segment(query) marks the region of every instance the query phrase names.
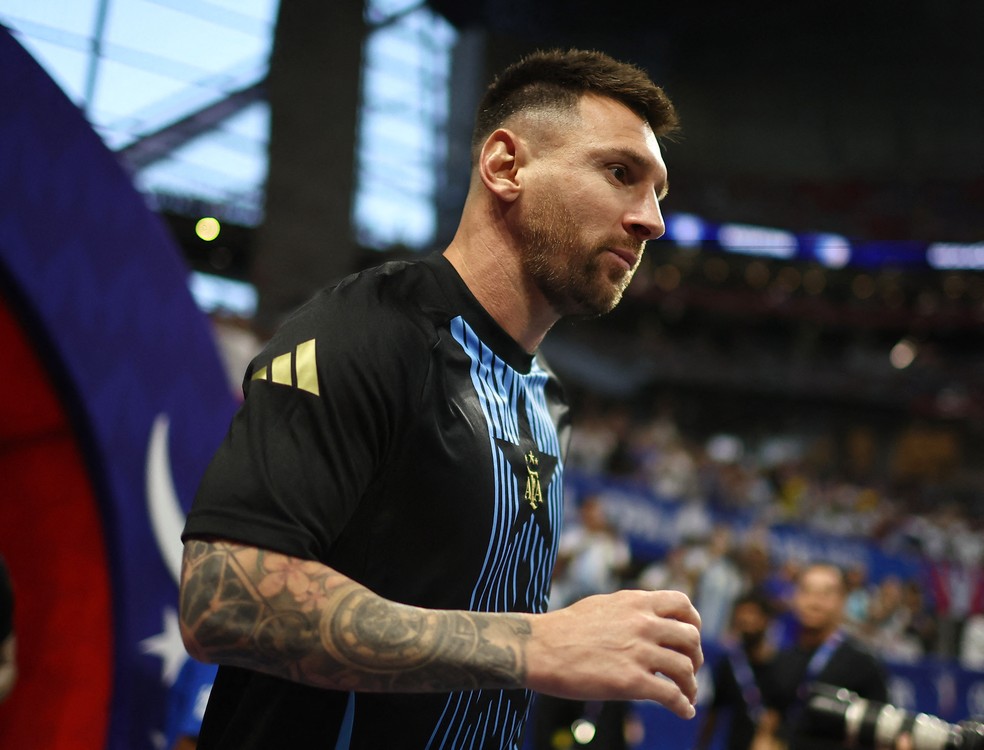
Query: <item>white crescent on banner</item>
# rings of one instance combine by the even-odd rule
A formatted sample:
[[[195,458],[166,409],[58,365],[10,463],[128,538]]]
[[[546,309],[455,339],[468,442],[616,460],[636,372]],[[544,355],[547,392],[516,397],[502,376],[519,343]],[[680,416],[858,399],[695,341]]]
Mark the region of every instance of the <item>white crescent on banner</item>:
[[[154,535],[161,555],[176,584],[180,583],[180,576],[183,547],[180,537],[186,520],[174,487],[168,447],[169,418],[164,412],[154,419],[148,444],[146,464],[146,492],[149,515]]]

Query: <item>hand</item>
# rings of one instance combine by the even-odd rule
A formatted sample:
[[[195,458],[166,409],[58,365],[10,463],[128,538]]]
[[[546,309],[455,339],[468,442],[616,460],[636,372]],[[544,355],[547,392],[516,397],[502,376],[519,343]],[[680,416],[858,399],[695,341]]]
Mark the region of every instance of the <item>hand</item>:
[[[527,686],[535,690],[560,697],[583,700],[654,700],[685,719],[694,717],[697,688],[696,673],[704,661],[699,637],[700,617],[685,594],[675,591],[649,591],[627,590],[608,595],[589,597],[563,609],[532,617],[532,634],[527,649]]]

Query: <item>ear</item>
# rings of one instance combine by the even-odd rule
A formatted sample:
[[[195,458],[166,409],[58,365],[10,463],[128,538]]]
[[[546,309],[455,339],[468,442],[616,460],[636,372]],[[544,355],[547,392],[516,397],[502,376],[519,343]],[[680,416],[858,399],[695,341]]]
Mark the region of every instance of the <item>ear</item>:
[[[525,156],[525,145],[515,133],[507,129],[499,128],[489,135],[482,147],[478,161],[478,170],[480,178],[488,190],[501,199],[510,202],[516,199],[521,191],[519,172]]]

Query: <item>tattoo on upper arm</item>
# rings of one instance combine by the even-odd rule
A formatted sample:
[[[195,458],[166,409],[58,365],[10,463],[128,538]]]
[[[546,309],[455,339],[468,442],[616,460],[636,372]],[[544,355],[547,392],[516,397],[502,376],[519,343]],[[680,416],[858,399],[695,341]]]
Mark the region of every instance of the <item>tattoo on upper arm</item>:
[[[340,573],[319,563],[229,543],[194,540],[187,542],[181,592],[181,620],[187,646],[197,658],[251,668],[307,684],[345,690],[416,692],[522,686],[525,678],[525,643],[532,629],[525,616],[422,609],[385,600]]]

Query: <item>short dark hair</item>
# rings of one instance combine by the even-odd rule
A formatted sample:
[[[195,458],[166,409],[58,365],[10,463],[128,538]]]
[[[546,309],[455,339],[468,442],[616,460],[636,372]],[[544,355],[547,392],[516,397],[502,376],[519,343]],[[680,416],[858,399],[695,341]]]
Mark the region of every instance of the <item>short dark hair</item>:
[[[797,573],[795,577],[795,583],[797,586],[801,583],[802,579],[808,572],[818,569],[824,569],[831,570],[837,578],[842,591],[846,594],[848,590],[848,582],[846,572],[842,566],[832,561],[826,560],[812,561],[802,567]]]
[[[490,84],[480,104],[472,137],[472,149],[474,154],[488,136],[514,114],[527,110],[547,108],[574,112],[582,95],[593,94],[619,101],[648,122],[656,136],[668,136],[679,128],[679,119],[674,106],[664,91],[652,81],[647,73],[635,65],[619,61],[602,52],[576,49],[564,50],[554,49],[531,53],[504,69]]]
[[[748,590],[736,598],[732,606],[733,610],[745,605],[752,605],[756,607],[764,614],[769,617],[773,617],[776,613],[776,606],[772,599],[768,596],[766,592],[758,588],[753,588]]]

